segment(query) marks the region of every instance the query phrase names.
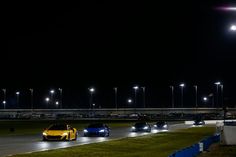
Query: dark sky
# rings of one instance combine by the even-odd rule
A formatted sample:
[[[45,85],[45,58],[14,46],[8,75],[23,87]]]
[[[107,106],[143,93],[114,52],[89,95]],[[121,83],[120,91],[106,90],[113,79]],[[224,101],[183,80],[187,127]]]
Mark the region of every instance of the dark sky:
[[[187,85],[185,92],[188,98],[186,106],[191,106],[194,102],[192,98],[194,93],[192,85],[197,84],[199,88],[199,97],[215,91],[214,81],[219,80],[224,83],[226,102],[231,105],[235,103],[233,90],[236,86],[236,77],[234,69],[236,65],[235,45],[236,34],[229,33],[228,28],[230,24],[236,22],[236,13],[218,11],[213,7],[234,4],[229,1],[218,0],[169,1],[146,2],[142,1],[111,1],[99,0],[97,1],[81,1],[77,3],[62,2],[52,3],[31,3],[21,2],[4,4],[2,25],[4,25],[3,34],[5,48],[1,54],[0,63],[2,72],[0,84],[3,87],[11,88],[12,90],[33,87],[39,90],[48,88],[59,87],[64,87],[73,98],[67,98],[68,104],[87,104],[87,87],[92,85],[100,90],[97,100],[100,104],[112,105],[112,87],[117,86],[121,89],[120,101],[124,104],[127,97],[132,94],[132,84],[139,84],[147,87],[148,102],[154,106],[169,105],[170,101],[169,85],[176,85],[176,98],[180,98],[178,84],[185,81]],[[75,95],[82,95],[78,101]]]

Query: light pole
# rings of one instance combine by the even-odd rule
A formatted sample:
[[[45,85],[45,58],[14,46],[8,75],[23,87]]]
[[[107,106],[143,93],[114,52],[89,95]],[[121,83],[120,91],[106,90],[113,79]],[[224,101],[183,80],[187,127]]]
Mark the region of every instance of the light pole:
[[[95,89],[93,88],[89,88],[90,96],[90,110],[92,108],[93,98],[93,94],[95,91]]]
[[[197,85],[194,85],[195,91],[195,106],[197,110],[198,104],[198,100],[197,102],[198,98],[197,100],[198,96],[198,89]]]
[[[223,84],[220,85],[221,89],[221,104],[223,108],[224,106],[224,101],[223,88]]]
[[[33,89],[31,89],[33,88],[29,89],[31,94],[31,110],[33,110]]]
[[[19,106],[19,98],[20,92],[18,91],[16,92],[17,100],[17,109]]]
[[[50,97],[51,105],[53,105],[53,95],[55,92],[56,91],[52,89],[51,91],[50,89]]]
[[[214,107],[214,94],[213,93],[210,93],[208,96],[209,98],[211,98],[211,106],[213,108]],[[212,97],[212,98],[211,97]]]
[[[174,108],[174,86],[170,86],[171,90],[171,94],[172,100],[171,98],[172,102],[171,100],[172,108]]]
[[[134,86],[133,89],[134,89],[135,101],[135,110],[137,106],[137,90],[140,88],[138,86]]]
[[[146,96],[145,93],[146,89],[145,85],[144,87],[141,87],[143,91],[143,107],[146,108],[146,98],[145,100]]]
[[[116,109],[118,109],[117,100],[117,87],[114,87],[115,95],[115,105]]]
[[[181,89],[181,106],[183,109],[183,88],[186,86],[184,85],[186,84],[182,83],[179,85]]]
[[[3,101],[4,109],[6,108],[6,89],[2,89],[3,93],[4,93],[4,97]]]
[[[59,105],[60,103],[60,108],[63,108],[62,103],[62,88],[57,89],[59,90],[60,94],[60,102]]]
[[[218,86],[221,85],[221,82],[216,82],[214,83],[216,86],[216,103],[215,104],[217,108],[218,106]],[[215,107],[214,105],[213,107]]]

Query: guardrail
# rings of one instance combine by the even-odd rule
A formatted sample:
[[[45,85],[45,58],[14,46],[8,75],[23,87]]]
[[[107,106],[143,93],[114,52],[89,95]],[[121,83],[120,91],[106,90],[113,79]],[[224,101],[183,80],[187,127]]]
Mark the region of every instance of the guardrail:
[[[202,140],[199,143],[195,144],[191,145],[193,146],[187,147],[185,148],[177,151],[170,155],[169,157],[195,157],[201,153],[202,152],[208,150],[208,149],[210,146],[212,144],[220,141],[220,135],[218,134],[215,135],[210,137],[208,137]]]

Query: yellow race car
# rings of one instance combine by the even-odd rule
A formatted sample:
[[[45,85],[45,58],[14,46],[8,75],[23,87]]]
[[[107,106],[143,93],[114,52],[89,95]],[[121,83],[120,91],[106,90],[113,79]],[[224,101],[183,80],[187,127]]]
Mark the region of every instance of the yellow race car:
[[[53,124],[48,127],[48,128],[44,130],[42,134],[43,136],[43,141],[54,140],[76,140],[77,138],[78,133],[77,129],[74,128],[69,125],[65,124]]]

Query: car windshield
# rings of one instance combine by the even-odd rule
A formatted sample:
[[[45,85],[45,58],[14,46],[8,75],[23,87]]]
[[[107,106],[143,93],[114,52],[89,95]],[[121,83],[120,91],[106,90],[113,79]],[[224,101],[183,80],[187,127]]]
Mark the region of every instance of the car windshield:
[[[146,126],[146,123],[137,123],[136,122],[135,127],[142,127]]]
[[[50,126],[48,130],[67,130],[67,125],[63,124],[55,124],[51,126]]]
[[[90,128],[99,128],[103,127],[103,124],[91,124],[87,127]]]
[[[165,125],[165,122],[161,121],[159,122],[157,122],[156,125]]]

